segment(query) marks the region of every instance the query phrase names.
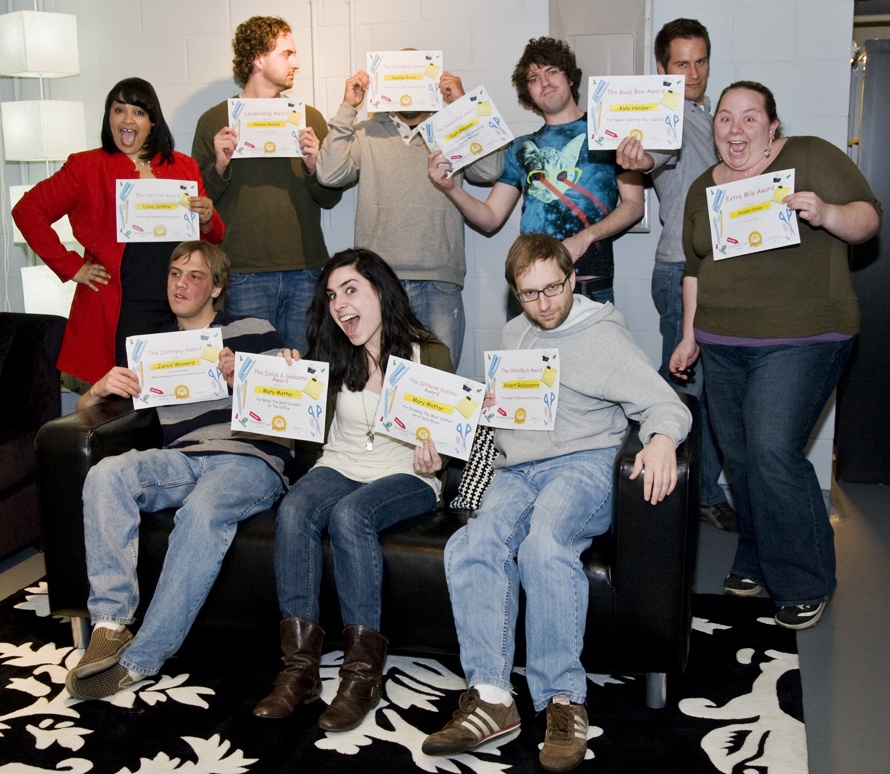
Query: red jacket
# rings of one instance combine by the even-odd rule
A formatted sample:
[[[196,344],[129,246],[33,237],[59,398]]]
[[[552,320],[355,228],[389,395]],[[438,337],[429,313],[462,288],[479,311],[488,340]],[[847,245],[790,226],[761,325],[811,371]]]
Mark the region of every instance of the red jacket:
[[[115,366],[115,338],[121,303],[120,268],[125,245],[116,241],[115,179],[136,179],[139,175],[130,159],[121,152],[109,154],[101,148],[71,155],[59,171],[27,192],[12,211],[13,217],[30,247],[63,281],[71,280],[86,260],[103,265],[111,276],[108,284],[95,291],[80,283],[76,288],[57,366],[61,370],[93,384]],[[173,164],[161,164],[159,155],[151,160],[152,173],[159,179],[196,180],[200,196],[207,196],[198,165],[191,157],[174,151]],[[65,215],[69,216],[74,236],[85,249],[83,257],[63,245],[52,227],[53,223]],[[211,243],[220,243],[225,232],[225,227],[218,213],[214,210],[210,231],[201,237]]]

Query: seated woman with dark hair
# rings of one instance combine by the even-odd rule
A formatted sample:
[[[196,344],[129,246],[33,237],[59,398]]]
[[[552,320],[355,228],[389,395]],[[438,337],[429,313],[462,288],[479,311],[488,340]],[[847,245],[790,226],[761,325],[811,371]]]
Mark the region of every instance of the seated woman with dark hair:
[[[380,633],[382,556],[376,533],[400,521],[433,509],[438,499],[441,485],[435,474],[443,464],[431,440],[418,447],[373,432],[374,421],[388,358],[393,355],[451,372],[453,368],[448,349],[423,327],[412,312],[406,295],[391,267],[372,251],[357,249],[340,252],[328,261],[316,285],[308,327],[309,355],[330,364],[326,438],[318,463],[292,487],[278,509],[275,564],[279,606],[283,617],[280,628],[284,667],[275,680],[273,692],[255,707],[255,716],[273,718],[289,717],[298,704],[317,699],[321,691],[319,665],[324,634],[319,625],[319,595],[322,566],[322,532],[329,534],[344,631],[345,652],[337,695],[319,719],[319,727],[332,732],[354,729],[379,700],[388,640]],[[285,358],[300,358],[299,352],[284,351]]]

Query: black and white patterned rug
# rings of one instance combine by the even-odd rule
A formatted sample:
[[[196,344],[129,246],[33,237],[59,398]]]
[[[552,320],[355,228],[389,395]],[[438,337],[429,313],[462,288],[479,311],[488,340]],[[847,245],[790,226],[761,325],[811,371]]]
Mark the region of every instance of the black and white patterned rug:
[[[324,705],[319,702],[300,708],[293,718],[281,721],[257,720],[250,714],[254,703],[265,695],[278,668],[274,637],[196,631],[178,656],[167,662],[163,675],[140,682],[107,701],[74,702],[64,688],[65,673],[82,655],[72,648],[68,622],[48,616],[45,584],[41,583],[0,604],[0,774],[47,772],[138,774],[215,774],[299,772],[333,774],[419,771],[455,774],[522,774],[541,771],[536,756],[544,733],[544,717],[533,713],[520,669],[514,679],[523,724],[519,734],[471,754],[433,759],[420,752],[421,741],[450,717],[464,684],[457,662],[394,655],[388,659],[383,701],[357,730],[327,735],[314,725]],[[590,718],[587,758],[578,771],[637,773],[807,774],[807,754],[795,634],[775,625],[768,600],[744,600],[702,595],[695,597],[691,658],[685,676],[669,681],[667,709],[646,709],[644,679],[614,675],[589,675],[588,710]],[[331,651],[323,658],[324,702],[335,693],[340,651]]]

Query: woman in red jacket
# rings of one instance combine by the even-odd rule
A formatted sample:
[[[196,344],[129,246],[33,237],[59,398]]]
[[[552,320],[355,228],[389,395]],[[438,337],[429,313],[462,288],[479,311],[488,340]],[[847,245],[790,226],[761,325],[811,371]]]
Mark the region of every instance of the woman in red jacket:
[[[190,210],[198,216],[202,238],[213,243],[221,242],[226,228],[206,193],[197,163],[190,157],[173,150],[174,142],[152,85],[139,78],[127,78],[115,85],[107,96],[101,134],[102,148],[71,155],[59,171],[26,193],[13,210],[13,218],[33,251],[64,281],[73,279],[77,284],[58,364],[60,370],[93,384],[116,364],[126,365],[124,343],[126,336],[168,330],[171,320],[166,295],[166,270],[175,242],[118,242],[115,205],[116,179],[148,178],[197,181],[199,196],[189,197]],[[51,225],[67,214],[76,240],[84,247],[84,257],[64,247]]]

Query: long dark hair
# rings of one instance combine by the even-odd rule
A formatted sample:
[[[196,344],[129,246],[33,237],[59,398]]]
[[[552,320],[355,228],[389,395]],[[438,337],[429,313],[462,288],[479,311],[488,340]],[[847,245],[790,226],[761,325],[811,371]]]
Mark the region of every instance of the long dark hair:
[[[132,77],[120,81],[111,89],[106,98],[101,133],[102,148],[109,154],[120,152],[114,141],[110,126],[109,115],[112,104],[116,101],[122,103],[137,106],[146,112],[153,125],[144,145],[145,158],[150,159],[160,152],[163,163],[173,163],[174,138],[164,118],[157,94],[150,83],[140,78]]]
[[[390,355],[410,360],[413,358],[413,344],[422,342],[430,336],[411,309],[407,295],[391,267],[377,254],[367,249],[357,248],[338,252],[326,263],[316,284],[310,309],[307,335],[309,344],[309,358],[330,362],[331,371],[330,388],[337,392],[344,386],[351,391],[361,391],[369,379],[368,359],[364,348],[354,346],[330,315],[327,286],[331,274],[339,268],[351,267],[373,285],[380,301],[382,322],[380,355],[377,362],[381,372],[385,372],[387,361]]]

